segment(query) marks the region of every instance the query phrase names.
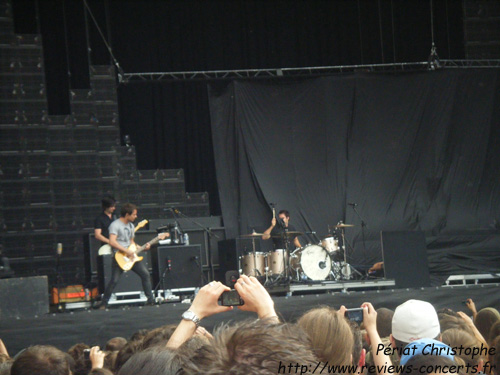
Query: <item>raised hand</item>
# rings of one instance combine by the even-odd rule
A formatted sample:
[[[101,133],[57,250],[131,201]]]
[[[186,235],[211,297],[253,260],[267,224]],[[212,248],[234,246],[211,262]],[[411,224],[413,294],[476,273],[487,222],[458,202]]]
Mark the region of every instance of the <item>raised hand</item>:
[[[237,307],[244,311],[252,311],[257,313],[260,319],[275,317],[277,317],[274,307],[274,303],[268,292],[256,278],[252,276],[241,275],[235,285],[235,288],[244,302],[244,305]]]

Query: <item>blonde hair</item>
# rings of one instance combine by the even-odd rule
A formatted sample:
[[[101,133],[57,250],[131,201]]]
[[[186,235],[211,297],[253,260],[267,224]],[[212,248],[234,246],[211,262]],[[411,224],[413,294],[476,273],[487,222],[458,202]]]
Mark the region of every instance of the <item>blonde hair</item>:
[[[442,333],[442,342],[446,344],[451,347],[458,347],[462,346],[465,348],[473,348],[475,347],[480,348],[482,344],[478,339],[471,335],[467,332],[456,328],[452,328],[447,330]],[[458,354],[455,356],[460,358],[467,364],[471,366],[477,366],[482,358],[484,360],[487,358],[477,355],[471,355],[473,354],[466,355],[464,350],[462,354]]]
[[[307,312],[298,320],[297,325],[305,331],[308,335],[315,353],[321,361],[327,362],[331,365],[350,365],[354,342],[352,331],[347,320],[343,317],[334,309],[330,307],[318,307]]]

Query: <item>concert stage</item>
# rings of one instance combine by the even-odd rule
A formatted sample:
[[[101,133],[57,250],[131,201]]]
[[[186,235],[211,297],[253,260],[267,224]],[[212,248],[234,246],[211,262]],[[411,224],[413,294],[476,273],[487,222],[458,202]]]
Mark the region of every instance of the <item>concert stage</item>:
[[[149,329],[168,324],[177,324],[183,311],[187,309],[190,304],[176,303],[168,303],[151,307],[125,306],[113,307],[106,311],[94,310],[79,310],[56,313],[25,319],[6,319],[0,321],[0,335],[12,356],[22,349],[32,344],[50,344],[64,350],[76,343],[82,342],[92,345],[103,346],[108,339],[117,336],[129,337],[138,329]],[[469,313],[462,302],[467,298],[473,298],[478,309],[489,306],[500,309],[499,290],[500,283],[489,284],[435,287],[415,289],[393,289],[330,291],[319,290],[311,293],[301,293],[297,291],[291,296],[273,296],[276,310],[284,321],[294,321],[306,311],[319,305],[329,305],[337,308],[341,305],[348,307],[358,307],[361,303],[369,301],[377,308],[381,307],[394,308],[408,299],[420,299],[430,302],[438,309],[446,307],[459,311]],[[223,322],[252,318],[256,315],[235,309],[234,311],[209,317],[202,321],[202,325],[210,330]]]

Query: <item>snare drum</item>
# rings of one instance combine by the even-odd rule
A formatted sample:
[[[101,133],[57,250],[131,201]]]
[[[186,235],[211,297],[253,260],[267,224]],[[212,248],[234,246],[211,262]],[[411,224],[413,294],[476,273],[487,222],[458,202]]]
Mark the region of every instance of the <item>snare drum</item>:
[[[253,252],[247,254],[240,257],[241,266],[243,273],[248,276],[264,276],[265,272],[266,262],[268,253],[258,252],[255,253],[255,259]]]
[[[324,280],[329,276],[331,269],[331,262],[329,254],[326,249],[318,245],[308,245],[300,249],[294,251],[291,256],[290,263],[292,269],[296,272],[299,277],[301,273],[313,280]]]
[[[271,275],[278,275],[284,273],[287,265],[288,265],[288,261],[289,257],[287,251],[283,249],[278,249],[267,253],[269,271]]]

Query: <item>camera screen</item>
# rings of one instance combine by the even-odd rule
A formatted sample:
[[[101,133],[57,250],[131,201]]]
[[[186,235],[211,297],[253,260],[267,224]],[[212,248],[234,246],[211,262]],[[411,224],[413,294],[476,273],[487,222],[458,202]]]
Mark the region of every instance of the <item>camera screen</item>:
[[[348,309],[346,312],[346,316],[349,320],[354,321],[358,323],[362,323],[363,321],[363,309],[361,308],[355,308],[353,309]]]
[[[237,306],[242,305],[240,297],[237,291],[236,290],[232,290],[230,291],[224,292],[221,297],[221,304],[225,306]]]

